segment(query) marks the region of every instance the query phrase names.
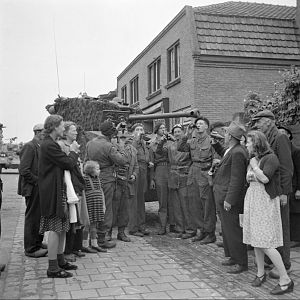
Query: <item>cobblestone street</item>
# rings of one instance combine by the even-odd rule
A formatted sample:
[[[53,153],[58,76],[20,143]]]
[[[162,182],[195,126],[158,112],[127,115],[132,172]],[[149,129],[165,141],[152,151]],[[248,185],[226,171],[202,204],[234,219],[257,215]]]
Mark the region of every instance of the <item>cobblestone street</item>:
[[[253,288],[250,284],[255,275],[254,257],[253,251],[249,251],[249,271],[238,275],[231,275],[226,273],[226,269],[221,264],[223,258],[223,249],[218,247],[214,244],[204,246],[184,240],[177,239],[171,234],[162,237],[155,235],[157,228],[157,221],[156,217],[157,203],[147,203],[147,219],[152,234],[148,238],[131,237],[132,243],[117,242],[117,247],[108,251],[109,253],[87,254],[85,258],[77,259],[78,270],[73,272],[74,277],[69,279],[50,279],[46,278],[47,257],[37,259],[25,257],[23,247],[24,200],[16,194],[18,174],[3,174],[4,189],[2,215],[2,236],[0,246],[0,262],[8,264],[0,279],[0,299],[80,299],[84,298],[107,299],[181,299],[186,298],[223,299],[227,298],[234,299],[268,299],[275,298],[268,293],[277,284],[276,280],[268,278],[266,283],[261,288]],[[294,292],[280,297],[280,299],[300,299],[300,248],[295,248],[291,251],[293,272],[291,276],[295,283]],[[113,236],[116,240],[116,231]]]

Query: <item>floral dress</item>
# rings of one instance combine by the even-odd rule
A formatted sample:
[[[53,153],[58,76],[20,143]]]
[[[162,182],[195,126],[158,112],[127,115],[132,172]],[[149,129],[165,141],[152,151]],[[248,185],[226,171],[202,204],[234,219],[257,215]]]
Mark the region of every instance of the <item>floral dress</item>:
[[[249,165],[247,175],[247,180],[250,184],[245,197],[244,206],[243,229],[243,243],[248,244],[254,247],[263,248],[276,248],[283,245],[283,239],[281,218],[280,209],[280,200],[278,196],[272,200],[267,192],[266,192],[264,184],[258,181],[251,167]]]

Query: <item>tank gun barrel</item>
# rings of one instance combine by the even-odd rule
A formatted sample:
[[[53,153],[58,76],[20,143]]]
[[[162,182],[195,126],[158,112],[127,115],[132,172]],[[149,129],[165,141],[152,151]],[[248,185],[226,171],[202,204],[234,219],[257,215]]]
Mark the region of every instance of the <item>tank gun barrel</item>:
[[[200,112],[198,109],[194,109],[187,112],[176,112],[170,113],[150,114],[133,114],[129,115],[128,119],[129,121],[144,120],[159,119],[170,118],[189,117],[197,118],[200,117]]]

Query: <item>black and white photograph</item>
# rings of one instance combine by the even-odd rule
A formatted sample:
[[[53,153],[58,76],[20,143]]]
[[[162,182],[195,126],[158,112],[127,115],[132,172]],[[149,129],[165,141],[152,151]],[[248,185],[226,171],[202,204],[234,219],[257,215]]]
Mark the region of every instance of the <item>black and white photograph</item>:
[[[0,0],[0,299],[300,299],[300,0]]]

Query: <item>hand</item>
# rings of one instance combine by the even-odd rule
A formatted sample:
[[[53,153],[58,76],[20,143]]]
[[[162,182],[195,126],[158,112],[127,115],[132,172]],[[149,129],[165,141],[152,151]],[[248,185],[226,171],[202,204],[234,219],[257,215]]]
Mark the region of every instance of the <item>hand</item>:
[[[133,182],[134,181],[136,180],[136,176],[135,175],[131,175],[129,179],[129,181]]]
[[[80,151],[80,146],[76,141],[72,141],[74,142],[70,145],[70,151],[72,151],[76,153],[79,153]]]
[[[288,200],[287,195],[280,195],[280,202],[281,206],[285,206],[286,205]]]
[[[155,185],[156,187],[155,182],[152,178],[150,185],[150,189],[155,189]]]
[[[148,165],[149,168],[153,168],[154,167],[154,163],[153,162],[149,162]]]
[[[300,200],[300,190],[296,190],[295,194],[295,198],[296,200]]]
[[[220,159],[215,159],[217,158],[213,159],[212,165],[215,166],[215,165],[219,165],[220,163]]]
[[[258,167],[258,163],[256,158],[254,157],[250,159],[250,165],[253,170]]]
[[[191,136],[194,130],[193,125],[194,127],[194,123],[192,121],[188,126],[186,130],[186,133],[185,133],[189,138]]]
[[[225,211],[229,211],[231,208],[231,204],[227,203],[229,202],[224,201],[224,209]]]

